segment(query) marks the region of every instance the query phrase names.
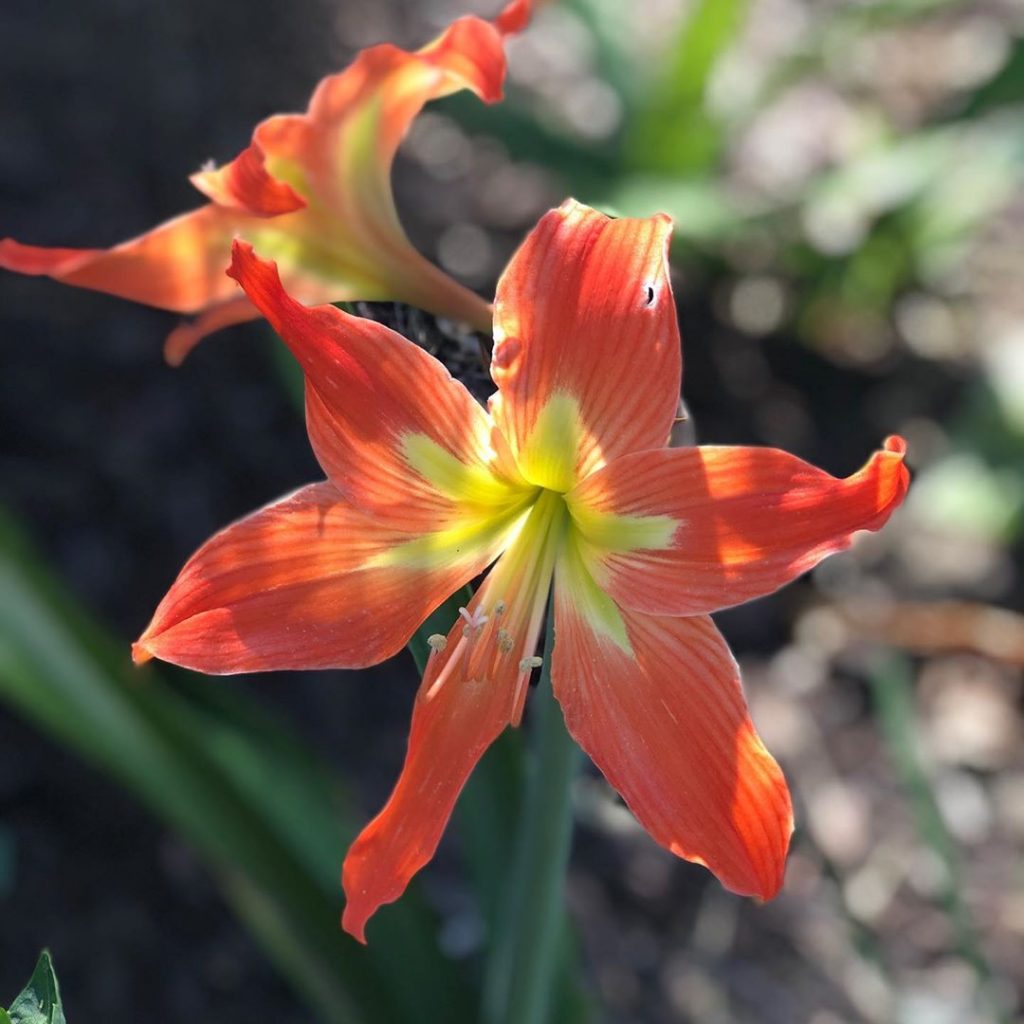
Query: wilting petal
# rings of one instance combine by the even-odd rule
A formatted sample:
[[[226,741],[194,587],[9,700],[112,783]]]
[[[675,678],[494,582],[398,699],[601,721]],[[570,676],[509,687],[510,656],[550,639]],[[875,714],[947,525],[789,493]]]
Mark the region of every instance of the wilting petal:
[[[401,649],[426,616],[447,596],[481,572],[505,545],[513,521],[508,516],[474,520],[418,538],[356,511],[329,482],[308,486],[223,530],[204,544],[185,566],[132,651],[137,662],[155,657],[206,673],[364,666],[381,662]]]
[[[504,475],[502,463],[491,447],[491,426],[486,413],[436,359],[402,336],[368,319],[351,316],[332,306],[309,308],[293,300],[284,290],[273,263],[259,259],[247,243],[236,242],[230,273],[295,354],[307,377],[307,422],[314,451],[331,480],[352,503],[408,530],[420,530],[462,516],[466,509],[494,510],[520,503],[529,492],[525,485]],[[514,474],[512,462],[506,457],[506,468]]]
[[[704,616],[680,618],[656,617],[620,610],[588,577],[571,546],[556,575],[556,638],[552,670],[553,685],[569,730],[655,840],[680,857],[706,865],[730,891],[771,899],[781,886],[792,823],[791,800],[781,771],[758,737],[747,711],[735,662],[711,620]]]
[[[879,530],[905,496],[910,476],[903,462],[906,446],[902,438],[890,437],[859,472],[845,479],[836,478],[781,450],[750,447],[706,447],[652,451],[625,456],[583,481],[567,498],[575,523],[584,540],[584,558],[601,587],[623,606],[658,615],[691,615],[726,607],[770,593],[813,567],[824,557],[849,547],[856,530]]]
[[[668,438],[679,397],[681,357],[675,310],[666,257],[672,222],[662,214],[648,219],[612,219],[571,200],[541,219],[511,261],[499,282],[495,308],[495,345],[491,371],[500,391],[491,401],[495,421],[507,437],[526,479],[555,490],[568,490],[579,477],[628,452],[663,446]]]
[[[390,171],[396,148],[424,103],[468,87],[488,103],[500,99],[505,69],[503,34],[523,28],[531,5],[520,1],[509,5],[494,24],[469,16],[454,23],[436,40],[416,53],[383,44],[363,51],[347,70],[321,80],[306,114],[273,116],[256,127],[251,145],[228,165],[199,172],[191,179],[212,203],[108,250],[47,249],[0,240],[0,267],[28,274],[44,274],[68,284],[94,289],[180,313],[201,313],[233,295],[224,278],[232,237],[240,236],[277,261],[290,292],[304,302],[395,299],[490,330],[490,306],[414,251],[400,225],[391,195]],[[176,335],[169,356],[178,362],[203,334],[224,322],[216,317],[201,320]]]

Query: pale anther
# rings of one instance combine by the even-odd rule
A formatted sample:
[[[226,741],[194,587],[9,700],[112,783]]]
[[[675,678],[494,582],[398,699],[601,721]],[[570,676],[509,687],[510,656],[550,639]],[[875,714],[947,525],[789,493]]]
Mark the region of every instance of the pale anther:
[[[514,641],[512,635],[508,630],[502,628],[497,631],[497,643],[499,650],[503,653],[508,653],[514,645]]]
[[[439,653],[444,651],[447,645],[447,638],[443,635],[434,633],[427,638],[427,643],[433,652]]]
[[[506,608],[506,604],[503,600],[499,600],[495,606],[494,613],[496,617],[500,617],[505,612]]]
[[[487,621],[489,617],[478,609],[471,613],[464,607],[459,607],[459,615],[464,619],[467,624],[467,628],[480,630]]]
[[[521,672],[525,672],[543,665],[543,658],[539,656],[530,656],[532,657],[523,658],[518,665]]]

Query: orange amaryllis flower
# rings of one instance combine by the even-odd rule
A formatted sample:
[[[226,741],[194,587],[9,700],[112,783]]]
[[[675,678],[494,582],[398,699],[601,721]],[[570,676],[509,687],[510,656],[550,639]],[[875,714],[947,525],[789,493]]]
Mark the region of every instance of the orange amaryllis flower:
[[[433,42],[412,54],[385,43],[362,51],[350,67],[319,82],[306,114],[273,116],[256,127],[250,146],[229,164],[192,175],[192,183],[212,201],[113,248],[85,250],[27,246],[10,239],[0,240],[0,267],[109,293],[197,318],[173,331],[167,341],[167,359],[178,363],[205,334],[259,315],[225,275],[233,238],[242,237],[276,260],[290,292],[306,303],[385,299],[398,300],[490,330],[490,305],[447,275],[413,249],[398,220],[390,185],[391,166],[399,143],[425,102],[467,88],[489,103],[500,100],[506,64],[502,37],[525,27],[534,0],[513,0],[492,23],[475,17],[460,18]]]
[[[405,766],[388,803],[357,839],[344,862],[345,928],[362,941],[366,922],[380,905],[398,898],[412,875],[432,856],[460,789],[487,746],[522,714],[549,592],[554,583],[553,686],[571,732],[655,839],[680,857],[705,864],[734,892],[769,898],[779,890],[792,825],[790,797],[780,770],[757,736],[742,696],[738,668],[708,613],[770,592],[849,544],[855,530],[880,528],[907,491],[903,441],[893,438],[855,475],[839,480],[780,450],[739,447],[667,448],[679,394],[680,346],[666,257],[671,224],[667,217],[614,220],[571,201],[545,216],[514,257],[498,285],[492,370],[498,388],[486,413],[435,359],[389,329],[329,307],[307,308],[286,295],[274,266],[238,242],[230,273],[289,346],[306,374],[309,437],[329,481],[311,485],[225,529],[192,556],[134,649],[138,661],[154,656],[207,672],[370,665],[400,651],[425,616],[456,589],[495,563],[446,636],[431,637],[431,655],[415,705]]]

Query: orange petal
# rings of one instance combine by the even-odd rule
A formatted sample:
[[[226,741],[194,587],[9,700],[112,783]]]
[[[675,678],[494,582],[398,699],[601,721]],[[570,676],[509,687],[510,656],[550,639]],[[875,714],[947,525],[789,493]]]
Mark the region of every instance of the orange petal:
[[[345,861],[343,881],[348,900],[343,920],[344,928],[364,942],[364,924],[381,905],[399,898],[413,874],[432,857],[459,792],[483,751],[507,724],[518,724],[526,696],[555,561],[564,536],[565,514],[562,498],[551,494],[540,496],[469,604],[431,654],[417,698],[405,766],[388,804],[356,840]]]
[[[524,476],[535,484],[566,491],[580,477],[626,453],[665,445],[679,399],[681,356],[675,308],[669,278],[667,250],[672,224],[667,216],[614,220],[571,200],[545,216],[516,253],[499,282],[495,310],[495,345],[491,371],[500,391],[492,400],[492,413],[511,445]]]
[[[365,942],[365,924],[381,905],[398,900],[414,874],[432,858],[461,789],[485,750],[508,725],[517,719],[525,676],[519,669],[521,649],[501,653],[496,646],[497,620],[494,615],[493,589],[485,584],[467,609],[472,622],[488,608],[489,619],[480,629],[458,618],[447,637],[445,650],[433,652],[415,703],[405,762],[399,780],[383,810],[361,832],[345,858],[342,879],[347,900],[342,925],[361,942]]]
[[[708,447],[658,450],[623,457],[581,483],[567,498],[575,524],[584,539],[584,557],[602,588],[625,607],[657,615],[692,615],[734,605],[772,592],[805,572],[827,556],[849,547],[857,530],[879,530],[905,496],[910,476],[903,462],[906,448],[904,440],[892,436],[858,473],[840,480],[781,450],[749,447]]]
[[[552,671],[553,685],[569,730],[654,839],[679,857],[707,866],[729,890],[769,900],[781,887],[792,822],[791,801],[781,770],[759,740],[744,702],[737,665],[709,617],[667,618],[617,610],[577,566],[562,564],[556,577],[556,635]]]
[[[11,239],[0,240],[0,267],[27,274],[46,275],[64,283],[100,291],[177,312],[192,313],[234,297],[236,289],[224,276],[231,240],[241,221],[232,212],[208,206],[169,221],[147,233],[108,249],[52,249],[23,245]]]
[[[412,532],[460,517],[466,508],[496,509],[522,503],[524,486],[505,478],[491,445],[491,425],[486,413],[435,358],[383,325],[347,314],[332,306],[308,308],[288,297],[273,263],[259,259],[247,243],[236,241],[230,273],[295,354],[307,377],[307,420],[312,446],[329,477],[352,503]]]
[[[201,339],[226,327],[250,321],[259,317],[259,313],[244,295],[237,295],[207,308],[199,315],[193,319],[182,322],[168,334],[164,346],[164,358],[170,366],[179,366],[187,355]]]
[[[299,210],[306,206],[306,201],[287,184],[272,177],[266,167],[265,155],[258,142],[253,142],[240,156],[220,169],[210,168],[192,175],[190,179],[194,186],[219,206],[262,217],[270,217]]]
[[[536,0],[511,0],[493,21],[495,25],[501,33],[516,33],[524,30],[532,16],[533,10]]]
[[[330,483],[313,484],[235,523],[214,536],[188,561],[132,652],[137,663],[155,657],[199,671],[218,674],[282,669],[351,668],[375,664],[398,652],[427,615],[452,592],[479,574],[507,542],[507,522],[479,520],[458,530],[417,537],[357,512]]]
[[[396,148],[425,102],[468,87],[488,103],[499,100],[506,66],[502,34],[522,28],[529,15],[529,3],[511,3],[494,24],[472,17],[460,19],[427,47],[411,53],[386,44],[363,51],[348,69],[320,81],[306,114],[273,116],[256,127],[251,145],[226,166],[197,173],[192,180],[213,203],[166,223],[139,237],[106,250],[46,249],[0,240],[0,267],[28,274],[46,274],[58,280],[178,312],[199,314],[233,296],[223,277],[233,236],[243,237],[277,260],[290,291],[303,302],[390,299],[408,303],[491,331],[490,305],[415,252],[400,225],[391,195],[390,170]],[[170,342],[170,355],[179,362],[200,337],[223,322],[216,316],[180,330]]]

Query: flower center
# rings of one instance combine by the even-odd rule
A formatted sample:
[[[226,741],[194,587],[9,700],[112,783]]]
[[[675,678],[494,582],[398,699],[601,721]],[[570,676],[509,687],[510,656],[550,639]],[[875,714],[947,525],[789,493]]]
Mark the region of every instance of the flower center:
[[[535,654],[541,630],[555,563],[564,542],[569,519],[563,495],[551,490],[540,490],[517,533],[466,609],[461,609],[445,644],[431,644],[433,651],[424,679],[425,699],[430,699],[443,686],[455,682],[466,684],[482,682],[508,685],[512,696],[512,722],[519,721],[531,671],[541,663]]]
[[[525,480],[536,486],[561,493],[569,491],[576,483],[578,466],[581,452],[594,446],[582,419],[578,398],[568,393],[556,390],[538,410],[526,437],[521,437],[516,457],[517,465]]]

